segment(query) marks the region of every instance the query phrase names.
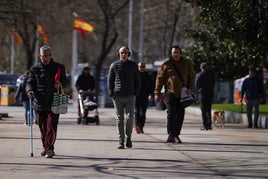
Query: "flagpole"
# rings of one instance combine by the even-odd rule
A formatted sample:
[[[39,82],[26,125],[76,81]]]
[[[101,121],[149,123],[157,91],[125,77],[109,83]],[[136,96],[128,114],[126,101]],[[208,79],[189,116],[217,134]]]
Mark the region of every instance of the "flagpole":
[[[11,64],[10,73],[13,74],[14,72],[14,62],[15,52],[14,45],[15,45],[14,41],[14,37],[12,34],[11,39]]]
[[[130,0],[129,9],[129,27],[128,31],[129,29],[128,34],[128,46],[131,53],[132,51],[132,39],[133,23],[133,0]]]
[[[140,32],[139,47],[139,61],[142,61],[143,59],[143,37],[144,21],[144,0],[141,0],[141,5],[140,9],[141,13],[140,20]]]
[[[77,72],[77,62],[78,46],[78,35],[77,31],[73,29],[72,40],[72,68],[71,72],[72,76],[72,80],[73,98],[75,97],[75,81],[74,77],[76,76]]]
[[[37,39],[35,43],[35,64],[39,63],[38,62],[38,57],[39,47],[38,49],[39,45],[39,36],[38,27],[37,25],[36,34],[36,39]]]

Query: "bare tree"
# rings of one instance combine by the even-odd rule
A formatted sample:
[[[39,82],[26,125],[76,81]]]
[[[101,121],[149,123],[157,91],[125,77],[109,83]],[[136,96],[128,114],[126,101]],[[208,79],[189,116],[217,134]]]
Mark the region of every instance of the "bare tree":
[[[26,53],[27,59],[26,67],[29,68],[32,66],[34,59],[35,45],[37,38],[36,34],[37,26],[37,20],[39,15],[36,10],[32,8],[32,6],[31,1],[23,0],[16,1],[12,1],[3,0],[1,3],[0,16],[3,23],[11,30],[12,28],[19,34],[22,39],[23,45]]]
[[[97,90],[96,88],[97,95],[99,91],[99,81],[101,73],[102,68],[107,56],[109,53],[112,47],[115,43],[118,37],[118,33],[115,19],[117,14],[130,2],[126,1],[119,6],[118,5],[117,9],[112,9],[112,7],[109,2],[111,1],[103,0],[98,0],[99,5],[102,11],[104,19],[104,25],[102,34],[103,38],[102,40],[100,53],[97,58],[97,62],[95,65],[96,73],[95,71],[96,84]]]

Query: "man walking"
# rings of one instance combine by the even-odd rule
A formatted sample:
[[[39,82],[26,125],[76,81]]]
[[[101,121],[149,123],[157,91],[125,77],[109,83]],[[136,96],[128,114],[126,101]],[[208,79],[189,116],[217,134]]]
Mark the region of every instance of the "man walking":
[[[135,109],[135,116],[136,132],[139,134],[144,132],[143,128],[144,128],[146,117],[146,113],[149,101],[152,101],[153,97],[154,90],[154,86],[153,81],[151,77],[148,73],[144,72],[146,67],[144,62],[140,62],[139,61],[138,66],[140,72],[141,80],[141,88],[139,93],[137,97],[136,96]]]
[[[53,93],[56,92],[60,88],[61,84],[65,84],[66,80],[66,76],[65,69],[64,65],[56,62],[52,59],[52,55],[50,47],[46,46],[42,46],[40,49],[40,62],[32,67],[31,68],[26,86],[27,96],[31,99],[33,99],[33,108],[36,110],[39,121],[39,128],[41,133],[41,137],[44,151],[41,152],[41,156],[45,156],[47,158],[51,158],[55,155],[54,148],[54,144],[56,140],[57,132],[57,127],[59,118],[59,114],[54,114],[51,110],[52,103],[53,97]],[[58,79],[55,78],[57,73],[59,74]]]
[[[195,84],[195,77],[193,67],[191,61],[187,60],[182,57],[182,52],[180,46],[174,45],[169,50],[169,59],[164,62],[159,69],[157,75],[156,79],[155,92],[155,100],[156,102],[160,101],[160,96],[162,87],[165,86],[165,100],[167,108],[167,129],[168,137],[166,142],[171,143],[182,143],[181,139],[179,138],[184,120],[185,110],[180,102],[181,89],[184,85],[187,89],[186,93],[189,95],[191,94]]]
[[[202,130],[212,130],[211,123],[211,111],[214,94],[215,79],[214,74],[209,71],[207,63],[201,63],[200,67],[201,71],[201,72],[196,75],[196,80],[195,82],[199,97],[199,101],[202,114],[203,126],[201,129]]]
[[[113,101],[116,111],[116,117],[117,115],[116,121],[118,129],[119,135],[119,144],[118,149],[124,149],[125,135],[127,136],[126,141],[126,147],[131,148],[132,144],[131,137],[133,128],[134,116],[135,101],[136,97],[139,93],[140,88],[141,84],[140,74],[139,73],[137,64],[133,61],[129,60],[130,53],[128,47],[123,46],[119,49],[118,54],[119,60],[118,60],[111,64],[109,69],[107,82],[108,84],[108,89],[110,97],[112,97]],[[126,115],[126,125],[124,128],[124,112]]]
[[[248,77],[243,81],[242,86],[240,100],[241,103],[246,92],[246,106],[248,122],[248,128],[252,128],[252,110],[254,106],[254,128],[258,128],[259,109],[259,105],[262,100],[264,100],[264,95],[263,86],[262,82],[258,79],[256,73],[256,69],[254,68],[249,68],[249,77]]]

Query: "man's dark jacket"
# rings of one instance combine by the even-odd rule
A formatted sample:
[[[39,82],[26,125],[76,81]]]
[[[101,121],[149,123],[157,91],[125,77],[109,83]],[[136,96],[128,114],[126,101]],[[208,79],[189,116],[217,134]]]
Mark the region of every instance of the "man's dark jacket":
[[[30,72],[26,86],[26,92],[33,91],[35,95],[34,98],[33,105],[34,109],[38,110],[39,111],[50,111],[51,109],[52,103],[53,93],[57,91],[55,88],[55,76],[59,68],[61,69],[60,77],[60,81],[64,87],[66,80],[66,74],[64,65],[61,64],[56,62],[52,59],[48,65],[43,65],[41,62],[35,65],[31,68]]]
[[[137,64],[134,61],[128,60],[124,63],[119,60],[113,63],[112,63],[109,69],[107,82],[108,84],[108,89],[110,97],[115,96],[124,97],[128,96],[133,95],[137,96],[139,94],[141,83],[140,75],[139,73]]]
[[[213,99],[214,94],[215,78],[214,74],[211,72],[207,70],[204,70],[196,75],[196,88],[198,91],[199,95],[200,95],[207,98]]]
[[[147,106],[149,101],[148,102],[148,97],[149,95],[153,95],[154,93],[154,84],[151,76],[146,72],[140,72],[141,80],[141,86],[140,91],[137,97],[136,98],[136,105],[143,106]]]

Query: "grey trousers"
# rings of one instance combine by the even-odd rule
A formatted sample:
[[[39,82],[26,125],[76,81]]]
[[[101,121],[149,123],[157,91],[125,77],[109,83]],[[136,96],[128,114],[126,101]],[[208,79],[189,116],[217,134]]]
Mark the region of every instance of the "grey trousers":
[[[127,137],[131,138],[133,127],[134,120],[134,116],[135,102],[136,96],[132,95],[131,96],[121,97],[116,97],[118,96],[113,97],[113,101],[116,111],[116,122],[119,135],[119,144],[122,145],[124,144],[125,137],[125,133]],[[126,114],[126,123],[124,123],[124,120]]]

